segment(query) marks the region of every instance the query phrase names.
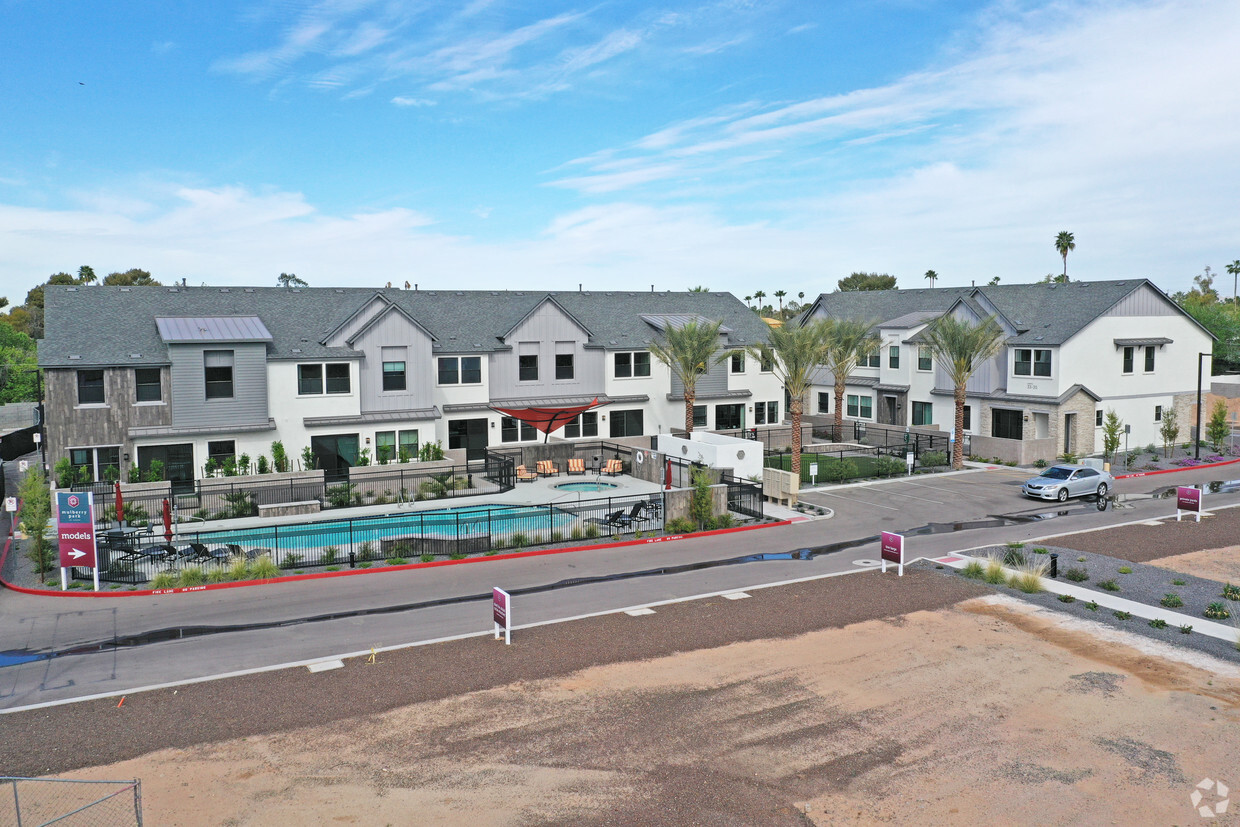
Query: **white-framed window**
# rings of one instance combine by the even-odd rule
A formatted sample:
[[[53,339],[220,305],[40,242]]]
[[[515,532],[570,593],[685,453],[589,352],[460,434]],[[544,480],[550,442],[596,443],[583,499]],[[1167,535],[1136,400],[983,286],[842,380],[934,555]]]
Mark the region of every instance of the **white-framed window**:
[[[1151,373],[1155,371],[1155,353],[1156,349],[1153,345],[1144,347],[1144,372]]]
[[[744,373],[745,369],[745,354],[742,352],[732,353],[730,360],[730,372],[734,374]]]
[[[1098,409],[1095,413],[1095,423],[1096,427],[1102,427],[1103,425],[1104,414],[1102,410]]]
[[[1132,374],[1134,370],[1135,347],[1127,346],[1122,348],[1122,374]]]
[[[754,404],[754,425],[779,424],[778,409],[780,404],[776,401],[758,402]]]
[[[888,349],[889,355],[888,360],[890,369],[898,369],[900,366],[900,347],[897,345],[891,345]]]
[[[598,437],[598,413],[594,411],[587,411],[576,416],[565,425],[564,434],[565,438]]]
[[[932,352],[930,348],[925,346],[919,346],[918,351],[917,371],[927,372],[931,371],[933,367]]]
[[[203,350],[205,394],[205,399],[231,399],[234,395],[233,379],[234,357],[234,350]]]
[[[531,424],[506,416],[501,418],[501,441],[507,443],[521,441],[531,441],[537,438],[537,431]]]
[[[1014,374],[1019,376],[1051,377],[1051,351],[1047,349],[1023,349],[1019,348],[1015,350],[1014,367]]]
[[[100,369],[90,369],[76,371],[78,405],[96,405],[105,404],[104,370]]]
[[[853,395],[851,394],[846,397],[846,415],[850,417],[865,419],[872,419],[872,396]]]
[[[438,357],[438,385],[467,384],[481,384],[481,357]]]
[[[829,414],[830,410],[830,404],[831,392],[818,392],[817,397],[817,414]]]
[[[651,354],[647,351],[638,351],[634,352],[618,352],[614,354],[614,378],[632,378],[649,377],[651,373]]]
[[[350,367],[348,363],[313,363],[298,365],[298,395],[341,394],[351,393]]]
[[[1154,408],[1154,422],[1161,422],[1163,417],[1163,406],[1157,404]]]
[[[912,401],[912,424],[915,426],[923,426],[933,424],[933,408],[932,403],[926,402]]]

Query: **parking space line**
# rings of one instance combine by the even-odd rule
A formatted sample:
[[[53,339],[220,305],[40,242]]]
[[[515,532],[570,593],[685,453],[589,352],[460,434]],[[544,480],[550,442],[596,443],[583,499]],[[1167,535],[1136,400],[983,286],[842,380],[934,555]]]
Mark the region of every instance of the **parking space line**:
[[[875,507],[891,510],[900,510],[900,509],[890,506],[883,505],[866,500],[841,496],[843,495],[833,494],[821,491],[814,491],[815,494],[858,502]]]
[[[931,499],[902,493],[897,491],[889,490],[889,486],[884,486],[881,490],[890,495],[904,497],[926,502],[937,504],[944,504],[943,501],[939,501]]]

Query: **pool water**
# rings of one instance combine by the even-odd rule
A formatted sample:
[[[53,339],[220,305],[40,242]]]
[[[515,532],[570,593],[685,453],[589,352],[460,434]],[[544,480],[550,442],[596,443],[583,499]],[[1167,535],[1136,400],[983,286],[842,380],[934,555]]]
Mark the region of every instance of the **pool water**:
[[[579,481],[558,484],[553,487],[558,490],[588,492],[593,492],[606,491],[618,488],[616,484],[598,481]]]
[[[453,538],[488,533],[493,536],[517,533],[530,535],[562,530],[577,520],[573,515],[550,506],[467,506],[384,516],[262,528],[201,533],[196,540],[209,546],[233,543],[288,550],[330,545],[348,547],[353,543],[382,540],[414,535],[443,538]]]

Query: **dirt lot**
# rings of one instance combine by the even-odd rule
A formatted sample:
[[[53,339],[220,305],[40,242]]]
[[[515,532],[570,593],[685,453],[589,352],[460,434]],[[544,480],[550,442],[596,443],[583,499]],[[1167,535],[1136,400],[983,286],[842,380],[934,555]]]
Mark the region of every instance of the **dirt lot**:
[[[523,681],[319,726],[156,753],[67,776],[141,779],[148,822],[171,825],[490,824],[1189,824],[1200,820],[1188,801],[1194,785],[1206,776],[1239,788],[1240,670],[1201,658],[1196,665],[1152,655],[1150,642],[1101,640],[1078,623],[1001,598],[980,598],[951,607],[773,640],[756,640],[639,661],[597,666],[547,680]],[[383,670],[351,662],[345,670]],[[1212,823],[1237,823],[1230,815]]]
[[[1219,549],[1193,552],[1150,560],[1150,564],[1183,573],[1224,583],[1240,584],[1240,546],[1231,546]]]

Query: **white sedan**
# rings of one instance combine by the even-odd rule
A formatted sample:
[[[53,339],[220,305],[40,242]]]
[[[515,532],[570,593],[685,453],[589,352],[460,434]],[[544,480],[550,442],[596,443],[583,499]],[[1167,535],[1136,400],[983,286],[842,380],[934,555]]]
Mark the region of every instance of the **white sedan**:
[[[1022,487],[1022,493],[1027,496],[1039,499],[1065,501],[1070,497],[1089,495],[1105,496],[1114,482],[1114,478],[1110,473],[1082,465],[1057,465],[1046,469],[1040,475],[1025,482]]]

